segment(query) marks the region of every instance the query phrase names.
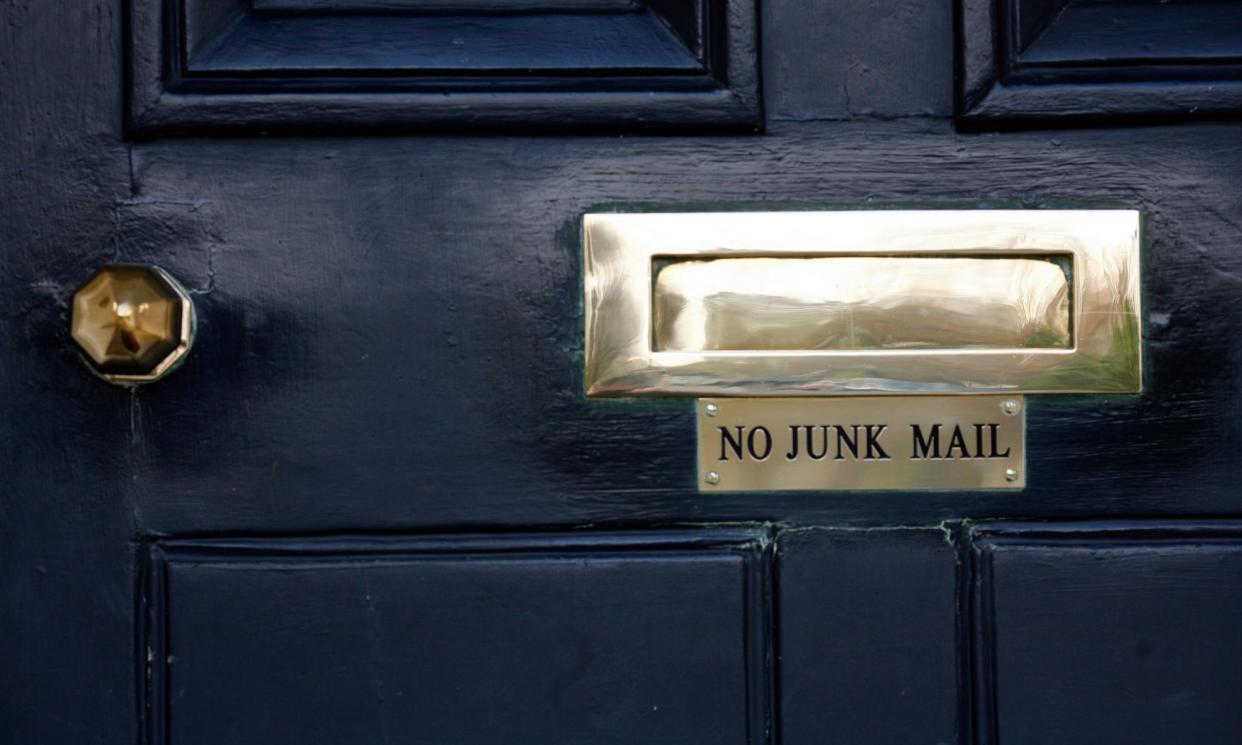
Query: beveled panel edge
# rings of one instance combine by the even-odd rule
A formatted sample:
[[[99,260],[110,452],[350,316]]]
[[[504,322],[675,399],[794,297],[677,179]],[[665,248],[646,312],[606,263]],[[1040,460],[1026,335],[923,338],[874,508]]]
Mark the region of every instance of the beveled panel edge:
[[[1150,73],[1152,69],[1171,66],[1168,60],[1158,65],[1146,65],[1103,57],[1102,61],[1116,63],[1095,66],[1096,75],[1083,79],[1051,65],[1039,67],[1050,78],[1037,84],[1009,82],[1007,73],[1019,64],[1021,55],[1013,53],[1016,42],[1001,43],[1015,34],[1010,19],[1018,17],[1017,0],[956,0],[958,22],[956,32],[955,117],[959,126],[983,130],[1003,121],[1017,123],[1050,120],[1081,121],[1112,117],[1167,117],[1188,118],[1235,115],[1242,112],[1242,85],[1228,70],[1230,63],[1214,62],[1178,65],[1198,69],[1199,74],[1170,80]]]
[[[584,386],[587,396],[753,396],[1030,393],[1141,393],[1140,213],[1133,210],[916,210],[912,211],[819,211],[696,213],[588,213],[583,216],[585,357]],[[654,352],[652,341],[652,258],[859,256],[920,256],[1005,256],[1066,255],[1072,256],[1074,345],[1069,349],[880,350],[751,352]]]
[[[508,533],[456,532],[395,534],[146,536],[138,547],[135,577],[135,627],[134,664],[138,682],[137,719],[143,744],[168,745],[172,692],[170,685],[172,663],[169,628],[169,566],[174,564],[227,566],[233,568],[270,565],[320,567],[326,564],[354,562],[501,559],[524,561],[534,558],[587,558],[643,560],[664,556],[676,561],[685,557],[736,557],[742,568],[737,581],[742,595],[746,673],[747,742],[758,744],[770,742],[775,710],[775,558],[777,529],[768,523],[718,523],[695,526],[634,529],[568,530]]]
[[[994,557],[998,550],[1029,548],[1167,550],[1172,547],[1201,547],[1205,545],[1234,545],[1242,543],[1242,520],[1230,519],[1211,520],[1175,518],[1154,520],[1106,520],[1051,522],[1031,522],[994,520],[977,523],[960,523],[954,536],[959,558],[959,599],[958,634],[960,654],[959,667],[963,678],[962,709],[966,725],[971,728],[971,741],[980,745],[995,745],[1000,739],[996,692],[998,687]]]
[[[298,134],[318,134],[325,130],[400,131],[508,130],[535,127],[557,132],[580,126],[602,131],[731,131],[756,134],[764,129],[757,0],[728,0],[719,10],[718,64],[709,75],[658,76],[606,75],[555,76],[523,75],[516,88],[496,90],[507,79],[475,75],[428,75],[422,68],[411,68],[404,74],[363,76],[366,86],[350,76],[290,74],[275,68],[262,75],[187,77],[185,73],[184,0],[131,0],[127,5],[125,50],[125,132],[134,139],[267,129]],[[617,81],[631,81],[627,87],[615,88]]]

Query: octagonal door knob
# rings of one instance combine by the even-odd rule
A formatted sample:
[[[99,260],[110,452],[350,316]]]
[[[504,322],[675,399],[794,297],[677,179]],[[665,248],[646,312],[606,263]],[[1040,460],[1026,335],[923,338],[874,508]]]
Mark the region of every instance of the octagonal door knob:
[[[130,384],[152,382],[168,374],[183,361],[192,343],[194,328],[194,310],[190,296],[167,272],[155,266],[114,264],[101,267],[78,289],[73,298],[71,317],[71,335],[87,362],[100,376],[113,383]]]

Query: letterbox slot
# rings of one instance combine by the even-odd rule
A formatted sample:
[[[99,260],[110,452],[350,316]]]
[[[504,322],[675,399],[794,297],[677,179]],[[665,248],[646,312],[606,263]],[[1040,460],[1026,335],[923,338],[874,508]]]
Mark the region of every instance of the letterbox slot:
[[[823,256],[806,258],[772,257],[714,258],[653,263],[653,351],[686,352],[719,351],[917,349],[1069,349],[1072,345],[1071,282],[1067,269],[1071,257],[963,257]]]

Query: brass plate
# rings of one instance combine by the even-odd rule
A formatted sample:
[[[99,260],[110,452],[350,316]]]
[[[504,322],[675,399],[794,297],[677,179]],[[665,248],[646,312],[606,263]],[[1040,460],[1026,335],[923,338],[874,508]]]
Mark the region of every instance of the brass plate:
[[[1021,396],[910,396],[902,397],[776,398],[701,399],[697,402],[699,486],[701,491],[874,490],[916,490],[1021,489],[1025,486],[1025,402]]]
[[[1127,210],[952,210],[938,211],[669,213],[589,214],[584,216],[585,387],[590,396],[683,395],[706,396],[772,396],[1042,393],[1133,393],[1141,391],[1139,213]]]

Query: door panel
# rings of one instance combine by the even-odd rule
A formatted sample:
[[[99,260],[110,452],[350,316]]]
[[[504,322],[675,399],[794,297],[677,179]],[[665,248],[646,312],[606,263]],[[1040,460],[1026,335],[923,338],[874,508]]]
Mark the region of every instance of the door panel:
[[[783,531],[778,538],[779,702],[780,742],[795,745],[829,742],[904,743],[954,743],[970,728],[959,723],[958,607],[955,599],[959,567],[957,530],[948,526],[910,529],[862,528],[800,528]]]
[[[763,530],[474,537],[269,539],[162,542],[152,547],[147,591],[148,729],[152,743],[326,743],[370,741],[611,743],[762,742],[770,726],[769,545]]]
[[[960,0],[960,65],[957,113],[966,121],[1058,119],[1067,120],[1125,116],[1235,114],[1242,110],[1242,33],[1237,19],[1242,18],[1242,3],[1232,0],[1167,3],[1156,0],[999,0]]]
[[[135,0],[129,4],[129,129],[145,133],[266,129],[299,130],[328,126],[341,131],[419,126],[489,128],[500,126],[671,128],[761,129],[757,15],[754,0],[658,0],[647,2],[564,3],[556,0],[335,3],[301,0],[272,3],[230,0]]]
[[[1237,685],[1242,649],[1236,630],[1242,618],[1242,550],[1236,521],[1199,524],[1093,524],[1053,527],[1041,525],[987,526],[973,530],[972,641],[975,653],[977,742],[1045,743],[1158,742],[1233,743],[1242,729],[1242,698]]]

